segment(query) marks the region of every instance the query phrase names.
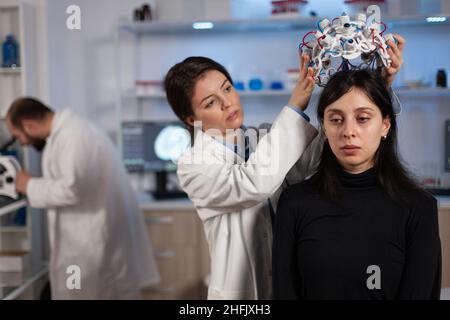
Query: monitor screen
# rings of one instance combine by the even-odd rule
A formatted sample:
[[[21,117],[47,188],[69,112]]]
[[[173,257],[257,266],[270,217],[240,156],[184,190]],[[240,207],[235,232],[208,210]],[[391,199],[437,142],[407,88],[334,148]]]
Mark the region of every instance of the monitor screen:
[[[130,172],[153,172],[176,171],[177,165],[177,160],[184,151],[189,148],[191,141],[190,135],[183,124],[177,121],[169,122],[150,122],[137,121],[133,122],[122,122],[122,138],[123,160],[126,167]]]

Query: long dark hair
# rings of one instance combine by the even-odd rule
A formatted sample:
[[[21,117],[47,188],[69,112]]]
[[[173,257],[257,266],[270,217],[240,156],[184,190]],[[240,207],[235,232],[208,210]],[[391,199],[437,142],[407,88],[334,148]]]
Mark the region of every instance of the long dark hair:
[[[404,196],[404,191],[414,191],[425,192],[412,178],[401,162],[398,152],[397,141],[397,124],[390,95],[388,91],[386,83],[377,70],[363,70],[348,70],[335,73],[330,79],[323,91],[319,99],[317,110],[317,116],[320,121],[321,126],[323,126],[324,114],[326,108],[353,88],[361,90],[380,110],[383,118],[389,116],[391,125],[386,139],[382,140],[374,156],[374,167],[378,181],[387,194],[392,198],[400,201]],[[328,141],[325,142],[318,169],[317,175],[320,191],[331,198],[335,200],[342,189],[339,179],[339,172],[342,170],[335,156],[332,151]]]
[[[233,83],[231,77],[226,69],[222,65],[211,59],[206,57],[198,57],[195,56],[187,58],[181,62],[174,65],[168,72],[165,78],[164,83],[167,99],[174,112],[180,120],[184,122],[192,132],[193,128],[186,120],[188,117],[193,115],[193,112],[191,102],[195,85],[200,78],[208,71],[215,70],[220,72],[225,75],[225,76],[231,84]]]

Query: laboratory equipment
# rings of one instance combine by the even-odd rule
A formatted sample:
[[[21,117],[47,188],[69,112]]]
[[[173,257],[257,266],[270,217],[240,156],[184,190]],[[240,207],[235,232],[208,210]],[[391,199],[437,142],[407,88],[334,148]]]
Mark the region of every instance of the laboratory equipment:
[[[302,8],[308,4],[308,0],[274,0],[272,1],[271,2],[272,6],[272,10],[271,11],[272,17],[276,17],[285,16],[289,14],[293,14],[297,15],[301,12]]]
[[[7,197],[11,199],[18,199],[19,195],[16,190],[16,184],[15,186],[16,177],[17,173],[21,170],[21,166],[15,157],[9,156],[0,156],[0,196]]]
[[[341,70],[369,68],[373,69],[378,68],[389,67],[391,63],[391,59],[387,50],[389,48],[387,41],[396,41],[392,34],[383,35],[387,28],[386,24],[381,21],[369,21],[365,14],[359,13],[353,22],[345,12],[339,17],[334,18],[331,22],[327,19],[322,19],[318,24],[318,30],[309,32],[305,34],[299,47],[303,51],[311,56],[310,66],[314,68],[314,78],[319,86],[323,86],[334,73]],[[314,35],[314,39],[307,41],[306,38],[310,35]]]
[[[163,85],[163,81],[159,80],[136,80],[135,83],[136,93],[139,97],[140,96],[163,94],[164,92]]]
[[[446,73],[444,69],[439,69],[437,73],[436,79],[436,83],[437,87],[443,87],[443,88],[447,87],[447,77]]]
[[[19,67],[19,53],[18,44],[15,38],[12,34],[8,34],[5,41],[4,42],[2,48],[3,55],[2,66],[5,68],[14,68]]]

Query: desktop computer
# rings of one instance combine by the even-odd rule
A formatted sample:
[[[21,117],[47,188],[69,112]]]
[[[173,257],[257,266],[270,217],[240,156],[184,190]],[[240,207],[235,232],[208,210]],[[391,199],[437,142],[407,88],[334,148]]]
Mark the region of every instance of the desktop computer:
[[[187,196],[184,192],[180,191],[167,190],[167,175],[171,172],[176,172],[178,159],[184,151],[190,147],[191,143],[191,138],[189,133],[184,124],[178,121],[167,121],[163,122],[149,121],[130,121],[122,123],[122,137],[123,161],[125,166],[129,172],[140,173],[146,173],[150,172],[155,174],[155,188],[152,192],[154,199],[165,199],[182,198]]]

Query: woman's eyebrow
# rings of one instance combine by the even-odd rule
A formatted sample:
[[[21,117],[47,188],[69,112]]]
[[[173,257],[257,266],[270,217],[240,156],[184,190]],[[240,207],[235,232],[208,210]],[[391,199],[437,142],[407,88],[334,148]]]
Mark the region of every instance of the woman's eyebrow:
[[[200,104],[201,104],[206,100],[212,96],[214,95],[212,94],[209,95],[201,100]]]
[[[356,112],[367,111],[373,111],[375,110],[371,107],[367,106],[362,106],[364,107],[360,107],[355,110]]]
[[[329,108],[331,109],[326,109],[325,113],[338,113],[342,114],[344,112],[340,109],[334,108]]]
[[[221,88],[227,83],[228,79],[225,79],[220,88]]]
[[[201,104],[206,100],[212,96],[214,95],[212,94],[210,95],[209,95],[201,100],[200,104]],[[229,79],[225,79],[221,86],[219,87],[221,88],[225,85],[228,80]]]

